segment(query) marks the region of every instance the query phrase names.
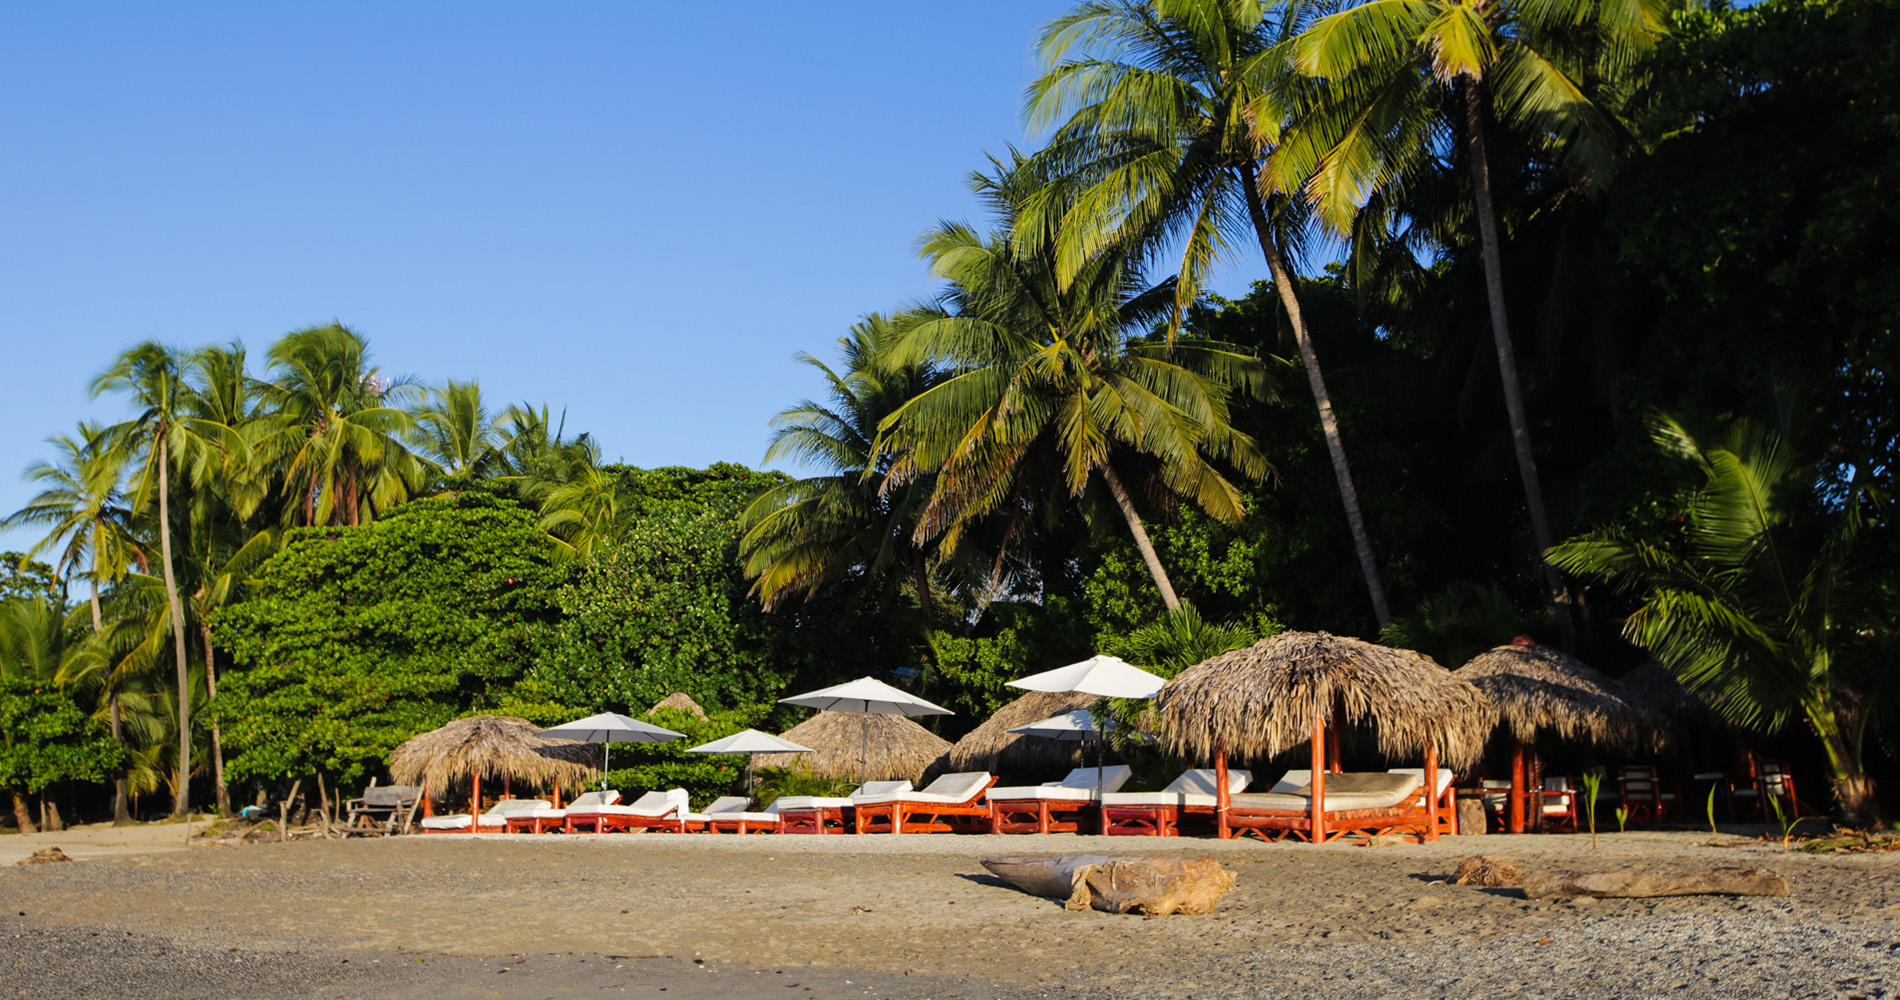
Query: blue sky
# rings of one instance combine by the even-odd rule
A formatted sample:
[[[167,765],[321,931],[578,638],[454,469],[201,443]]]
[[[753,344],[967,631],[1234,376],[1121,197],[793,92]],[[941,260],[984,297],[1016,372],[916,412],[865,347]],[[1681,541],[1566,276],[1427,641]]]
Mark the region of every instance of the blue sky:
[[[428,380],[478,378],[491,401],[544,401],[599,439],[607,457],[645,466],[761,460],[771,414],[820,388],[790,356],[801,349],[825,355],[857,315],[902,305],[933,288],[910,243],[937,218],[981,218],[963,180],[987,152],[1025,141],[1018,112],[1038,26],[1068,7],[1066,0],[960,0],[956,3],[111,5],[13,4],[0,9],[0,132],[0,338],[7,375],[0,398],[0,511],[16,510],[32,493],[16,474],[48,452],[42,440],[84,418],[119,419],[116,400],[89,401],[86,384],[119,351],[144,338],[185,346],[241,340],[259,354],[280,332],[337,319],[366,334],[383,369]],[[1251,262],[1220,284],[1242,286]]]

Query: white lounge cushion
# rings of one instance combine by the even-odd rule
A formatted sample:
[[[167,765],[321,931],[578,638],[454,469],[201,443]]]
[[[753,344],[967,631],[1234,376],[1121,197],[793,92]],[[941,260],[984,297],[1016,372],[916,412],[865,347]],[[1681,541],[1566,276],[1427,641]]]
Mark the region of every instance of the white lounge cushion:
[[[986,797],[991,801],[1018,801],[1033,800],[1056,801],[1092,801],[1097,793],[1098,771],[1101,792],[1117,792],[1130,778],[1132,771],[1128,765],[1116,765],[1099,768],[1087,767],[1074,769],[1060,781],[1043,783],[1037,786],[1002,786],[991,788]]]
[[[840,808],[849,806],[861,796],[878,796],[910,791],[913,784],[907,780],[867,782],[847,797],[801,796],[784,796],[774,801],[772,808],[779,812],[808,811],[820,808]]]
[[[550,805],[545,800],[535,799],[518,800],[512,799],[503,799],[497,801],[479,817],[480,828],[505,828],[507,817],[529,815],[537,809]],[[445,816],[427,817],[421,822],[424,829],[439,830],[466,829],[472,824],[468,814],[454,814]]]
[[[973,801],[991,779],[991,774],[985,771],[947,774],[939,777],[923,790],[913,791],[904,790],[886,794],[854,794],[851,801],[856,805],[867,805],[900,801],[927,804],[960,804]]]
[[[689,800],[687,791],[681,787],[664,791],[649,791],[629,805],[603,804],[581,808],[571,807],[566,811],[569,817],[600,815],[633,816],[652,818],[664,817],[687,808]]]
[[[1215,769],[1194,769],[1184,773],[1159,792],[1113,793],[1105,794],[1102,798],[1103,806],[1140,806],[1213,807],[1218,805],[1218,790]],[[1243,769],[1230,769],[1228,773],[1228,792],[1230,796],[1242,792],[1251,781],[1251,771]]]
[[[577,796],[564,807],[558,808],[554,807],[551,802],[543,802],[541,807],[531,811],[528,815],[537,819],[560,819],[565,817],[570,809],[584,813],[592,806],[616,803],[620,797],[620,792],[613,790],[590,792]]]
[[[1323,805],[1327,813],[1389,808],[1400,805],[1413,797],[1422,783],[1422,769],[1396,769],[1386,772],[1353,772],[1327,775]],[[1300,777],[1310,778],[1310,774],[1291,772],[1273,786],[1274,792],[1234,795],[1230,803],[1236,809],[1266,811],[1305,812],[1311,809],[1310,783],[1292,784]],[[1449,785],[1450,772],[1441,770],[1442,785]]]

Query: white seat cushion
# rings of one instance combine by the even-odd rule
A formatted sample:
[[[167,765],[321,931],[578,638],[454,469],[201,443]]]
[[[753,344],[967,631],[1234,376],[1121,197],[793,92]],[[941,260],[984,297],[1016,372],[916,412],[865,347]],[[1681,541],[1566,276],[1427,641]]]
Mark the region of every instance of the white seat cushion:
[[[990,801],[1032,801],[1090,802],[1094,800],[1096,791],[1092,788],[1077,788],[1058,785],[1040,785],[1036,786],[1024,786],[994,787],[988,790],[986,797]]]
[[[1103,806],[1164,806],[1213,808],[1218,805],[1215,769],[1194,769],[1186,772],[1161,791],[1129,793],[1121,792],[1105,794],[1102,798]],[[1230,769],[1228,773],[1228,795],[1240,793],[1251,781],[1251,771],[1243,769]]]
[[[846,797],[803,796],[785,796],[774,801],[773,805],[781,812],[809,811],[821,808],[842,808],[852,804],[852,800]]]
[[[856,805],[869,805],[900,801],[928,804],[959,804],[972,801],[991,778],[990,772],[962,772],[941,776],[921,791],[899,791],[887,794],[854,794],[851,801]]]

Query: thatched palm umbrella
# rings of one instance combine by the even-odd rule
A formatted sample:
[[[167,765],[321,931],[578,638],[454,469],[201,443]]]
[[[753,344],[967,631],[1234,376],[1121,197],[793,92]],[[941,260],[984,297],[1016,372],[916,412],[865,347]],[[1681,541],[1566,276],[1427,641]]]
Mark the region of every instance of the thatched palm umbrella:
[[[1213,756],[1219,776],[1216,790],[1223,812],[1226,804],[1226,766],[1229,753],[1247,757],[1277,756],[1306,741],[1312,746],[1311,818],[1315,835],[1323,828],[1325,773],[1341,769],[1336,748],[1329,760],[1327,727],[1337,731],[1351,724],[1372,728],[1380,751],[1389,756],[1423,755],[1432,822],[1427,838],[1436,839],[1437,769],[1440,761],[1457,768],[1477,761],[1492,723],[1492,707],[1482,694],[1424,655],[1324,633],[1286,632],[1197,664],[1166,683],[1156,701],[1162,732],[1177,754],[1200,759]]]
[[[1525,830],[1525,747],[1542,734],[1622,748],[1654,743],[1663,718],[1631,696],[1624,686],[1570,656],[1521,638],[1478,655],[1455,672],[1489,697],[1514,741],[1508,828],[1515,834]]]
[[[850,713],[822,711],[781,734],[782,738],[814,749],[810,754],[764,754],[754,758],[758,767],[783,767],[802,766],[821,778],[857,777],[863,767],[863,780],[905,779],[916,781],[951,748],[951,744],[909,719],[898,715],[871,715],[867,717]]]
[[[510,784],[517,779],[534,786],[583,783],[591,773],[592,748],[585,743],[539,736],[537,726],[517,717],[478,715],[456,720],[438,729],[411,738],[393,751],[388,762],[395,783],[422,785],[425,803],[430,788],[445,789],[464,777],[472,781],[471,815],[479,814],[481,780],[499,778]]]
[[[998,773],[1007,768],[1013,770],[1041,770],[1074,766],[1080,754],[1079,744],[1026,736],[1008,730],[1067,712],[1090,707],[1097,700],[1094,695],[1071,692],[1030,692],[1004,706],[950,749],[946,764],[954,771],[987,770]]]
[[[707,714],[695,700],[683,692],[675,692],[655,703],[649,710],[649,713],[662,709],[672,709],[686,712],[698,719],[707,720]]]

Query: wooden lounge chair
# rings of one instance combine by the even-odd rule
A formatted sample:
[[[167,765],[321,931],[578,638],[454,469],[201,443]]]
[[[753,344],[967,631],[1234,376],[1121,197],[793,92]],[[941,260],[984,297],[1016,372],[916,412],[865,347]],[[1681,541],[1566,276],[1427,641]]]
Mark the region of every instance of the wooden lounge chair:
[[[1545,777],[1539,799],[1539,815],[1546,831],[1576,833],[1578,829],[1578,794],[1569,777]]]
[[[1098,783],[1102,792],[1117,792],[1129,779],[1132,770],[1125,764],[1102,768],[1088,767],[1074,769],[1062,780],[1035,786],[991,787],[986,794],[990,810],[990,832],[999,834],[1020,833],[1079,832],[1088,814],[1095,814],[1095,828],[1099,830],[1099,813],[1096,798]]]
[[[529,812],[508,817],[506,825],[507,832],[514,833],[532,832],[538,833],[565,828],[565,820],[568,810],[575,809],[585,812],[595,806],[617,804],[621,794],[613,789],[583,793],[562,808],[556,808],[549,802],[543,802],[542,807]]]
[[[861,795],[873,797],[912,790],[912,783],[907,780],[866,782],[849,797],[789,796],[779,798],[774,804],[781,819],[778,833],[825,834],[846,832],[852,822],[852,798]]]
[[[689,805],[688,792],[681,787],[664,791],[649,791],[630,805],[595,805],[581,809],[570,807],[563,819],[563,829],[570,833],[581,827],[599,833],[640,829],[683,830],[682,817]]]
[[[920,791],[906,791],[880,795],[852,795],[854,829],[857,834],[873,833],[988,832],[990,809],[983,800],[984,794],[997,781],[996,777],[985,771],[952,773],[941,776]]]
[[[408,832],[406,822],[420,798],[420,787],[405,785],[369,786],[361,797],[345,802],[344,835],[377,836]]]
[[[1731,784],[1728,796],[1731,817],[1738,817],[1738,808],[1746,808],[1763,822],[1773,822],[1773,809],[1768,800],[1772,797],[1782,800],[1784,812],[1791,818],[1823,815],[1820,811],[1800,800],[1795,790],[1793,773],[1784,761],[1760,761],[1756,766],[1756,776],[1744,783]]]
[[[419,826],[424,833],[475,832],[506,832],[508,818],[517,815],[524,815],[548,804],[544,799],[501,799],[478,817],[472,817],[467,813],[423,818]]]
[[[1218,833],[1224,838],[1252,833],[1264,839],[1276,841],[1291,837],[1312,842],[1325,842],[1352,836],[1395,834],[1429,840],[1457,832],[1452,772],[1436,768],[1437,788],[1429,795],[1424,786],[1425,768],[1402,768],[1381,772],[1335,773],[1324,775],[1323,812],[1315,832],[1309,772],[1290,772],[1265,793],[1232,795],[1218,819]]]
[[[1627,821],[1661,822],[1676,811],[1679,798],[1671,783],[1663,782],[1656,768],[1649,766],[1627,766],[1619,769],[1617,783],[1622,806],[1628,810]]]
[[[725,796],[715,800],[700,812],[688,812],[684,816],[686,830],[690,832],[732,832],[742,834],[750,832],[776,832],[781,818],[776,810],[777,802],[765,811],[750,811],[751,800],[744,796]]]
[[[1178,836],[1181,816],[1196,813],[1212,815],[1218,811],[1221,797],[1215,769],[1193,769],[1185,772],[1159,792],[1107,793],[1102,796],[1100,811],[1103,832],[1108,835]],[[1250,772],[1243,769],[1229,769],[1226,794],[1234,794],[1245,788],[1252,778]]]

